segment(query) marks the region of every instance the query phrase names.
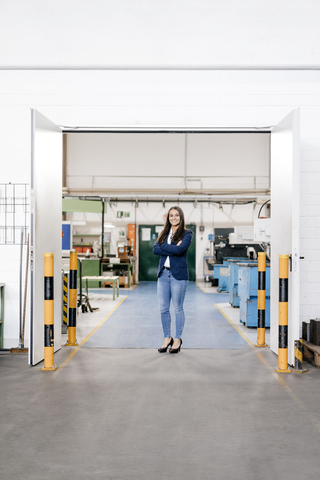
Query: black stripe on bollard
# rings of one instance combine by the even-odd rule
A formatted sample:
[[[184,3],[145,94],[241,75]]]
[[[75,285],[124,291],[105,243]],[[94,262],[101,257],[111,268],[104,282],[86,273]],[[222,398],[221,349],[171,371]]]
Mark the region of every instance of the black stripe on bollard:
[[[301,370],[303,367],[303,365],[300,359],[296,357],[295,358],[295,369],[297,369]]]
[[[265,328],[265,310],[260,310],[259,308],[258,313],[258,328]]]
[[[266,288],[266,272],[264,271],[259,271],[258,274],[258,290],[265,290]]]
[[[303,367],[303,360],[302,345],[302,341],[298,340],[295,340],[295,369],[297,370],[301,370]]]
[[[44,277],[44,300],[54,300],[54,277]]]
[[[44,346],[47,347],[53,347],[54,345],[54,325],[44,325]]]
[[[279,325],[279,348],[287,348],[288,332],[288,326],[286,325]]]
[[[69,327],[76,327],[76,315],[77,313],[76,308],[69,308]]]
[[[69,277],[69,289],[77,289],[77,270],[70,270]]]
[[[68,276],[64,274],[63,296],[63,326],[67,326],[68,310]],[[64,333],[66,332],[61,332]]]
[[[288,302],[288,278],[280,278],[279,281],[279,302]]]

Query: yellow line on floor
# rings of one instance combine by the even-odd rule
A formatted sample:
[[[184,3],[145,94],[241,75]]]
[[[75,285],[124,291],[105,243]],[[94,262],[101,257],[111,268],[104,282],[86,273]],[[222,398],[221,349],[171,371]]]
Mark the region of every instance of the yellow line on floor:
[[[320,423],[308,410],[306,406],[302,400],[294,394],[294,393],[281,376],[275,372],[274,367],[272,367],[250,340],[232,321],[221,309],[216,303],[215,306],[222,314],[235,329],[244,339],[246,341],[263,364],[267,367],[270,372],[282,386],[293,400],[297,404],[302,408],[309,417],[312,422],[316,427],[319,433],[320,431]]]
[[[79,350],[90,338],[103,324],[114,312],[124,301],[127,297],[126,295],[105,318],[92,330],[78,346],[73,349],[73,350],[66,359],[58,368],[54,373],[53,376],[55,376],[61,372],[65,366],[66,366]]]
[[[205,293],[207,293],[199,284],[198,282],[195,282],[198,287]]]
[[[250,346],[254,348],[254,346],[247,336],[242,332],[241,331],[229,318],[221,309],[218,305],[219,304],[215,304],[215,306],[222,314],[228,321],[237,331],[245,340]]]

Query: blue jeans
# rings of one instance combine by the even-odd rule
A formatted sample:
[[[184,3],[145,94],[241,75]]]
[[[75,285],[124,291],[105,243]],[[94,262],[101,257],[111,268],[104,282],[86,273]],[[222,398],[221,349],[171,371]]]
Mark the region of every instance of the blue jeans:
[[[188,283],[188,280],[178,280],[173,277],[170,270],[163,269],[158,279],[157,291],[164,337],[171,337],[171,325],[170,304],[171,298],[174,307],[176,323],[176,334],[175,338],[180,339],[181,337],[185,321],[185,317],[183,308],[183,304]]]

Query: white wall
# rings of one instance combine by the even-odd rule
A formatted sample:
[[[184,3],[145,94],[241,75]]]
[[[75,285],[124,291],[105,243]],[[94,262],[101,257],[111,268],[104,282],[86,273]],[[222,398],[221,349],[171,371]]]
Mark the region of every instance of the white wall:
[[[36,107],[55,123],[64,125],[149,126],[224,126],[235,127],[248,126],[261,127],[276,124],[294,108],[301,107],[301,255],[306,258],[301,263],[301,320],[319,316],[320,304],[320,196],[320,70],[241,70],[149,70],[99,70],[44,70],[0,71],[0,162],[1,182],[30,182],[30,107]],[[320,58],[318,21],[320,5],[316,0],[307,0],[303,2],[248,0],[223,3],[203,0],[179,2],[116,2],[95,0],[91,2],[58,0],[52,4],[38,0],[12,0],[0,3],[0,65],[39,65],[94,64],[105,65],[116,64],[225,65],[297,64],[319,66]],[[5,346],[17,346],[18,318],[18,290],[19,268],[16,247],[0,246],[0,281],[6,282]]]
[[[28,182],[30,175],[30,106],[36,107],[46,116],[57,124],[107,125],[182,125],[199,126],[208,125],[253,126],[274,125],[294,108],[301,107],[301,255],[306,258],[301,263],[301,320],[319,316],[320,304],[320,283],[319,279],[320,261],[319,241],[320,237],[319,185],[320,175],[320,71],[298,72],[294,71],[224,72],[126,72],[18,71],[2,71],[0,80],[1,88],[0,130],[2,138],[1,145],[1,176],[3,182]],[[5,259],[1,266],[1,281],[7,283],[5,326],[6,346],[16,345],[17,339],[13,336],[17,331],[17,288],[19,275],[18,260],[11,262],[7,258],[15,255],[16,247],[0,247],[0,256]],[[116,90],[126,92],[126,105],[110,105],[110,92]],[[187,105],[192,95],[194,106]],[[234,102],[230,106],[230,97]]]
[[[132,192],[136,190],[193,191],[204,190],[210,192],[260,189],[267,190],[270,185],[270,161],[269,134],[257,133],[207,133],[203,134],[131,133],[73,133],[67,135],[67,186],[70,192],[76,192],[80,189],[92,190],[105,188],[109,191],[121,191],[126,189]]]
[[[109,0],[59,0],[50,3],[42,0],[1,0],[0,19],[1,44],[0,63],[12,65],[51,65],[107,65],[143,65],[158,64],[181,65],[270,64],[287,65],[300,63],[314,65],[320,63],[319,35],[319,2],[315,0],[294,1],[290,0],[241,0],[230,0],[223,2],[216,0],[165,0],[158,2],[147,0],[121,0],[116,2]],[[196,100],[191,97],[189,104]]]

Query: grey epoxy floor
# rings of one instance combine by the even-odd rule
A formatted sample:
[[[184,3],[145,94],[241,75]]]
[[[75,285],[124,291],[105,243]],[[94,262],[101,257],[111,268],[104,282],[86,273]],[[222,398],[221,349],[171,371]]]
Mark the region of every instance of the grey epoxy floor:
[[[0,476],[1,480],[101,479],[119,480],[158,479],[212,480],[318,479],[320,468],[319,444],[320,440],[320,406],[318,400],[320,381],[320,371],[309,365],[310,371],[302,376],[288,375],[280,379],[271,369],[277,362],[275,355],[267,349],[259,353],[268,364],[264,364],[252,348],[235,350],[209,350],[183,349],[179,355],[161,355],[151,349],[103,349],[81,348],[68,364],[56,374],[40,371],[40,367],[28,368],[26,356],[0,354],[1,388],[0,439]],[[56,355],[56,363],[60,366],[68,353],[65,348]]]

